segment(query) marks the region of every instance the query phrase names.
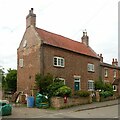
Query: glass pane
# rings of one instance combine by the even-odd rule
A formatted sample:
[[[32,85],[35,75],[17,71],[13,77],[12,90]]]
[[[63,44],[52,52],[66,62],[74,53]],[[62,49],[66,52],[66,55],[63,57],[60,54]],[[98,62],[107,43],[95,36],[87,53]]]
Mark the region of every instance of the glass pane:
[[[57,65],[57,58],[54,58],[54,65]]]
[[[61,59],[61,66],[64,66],[64,61],[65,60]]]

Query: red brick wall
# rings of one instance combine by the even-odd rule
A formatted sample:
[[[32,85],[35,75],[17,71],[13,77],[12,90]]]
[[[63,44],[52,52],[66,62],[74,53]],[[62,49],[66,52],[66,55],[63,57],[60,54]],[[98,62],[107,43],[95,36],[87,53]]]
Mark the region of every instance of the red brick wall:
[[[38,40],[37,35],[34,34],[36,34],[33,27],[31,27],[27,29],[24,36],[23,37],[23,38],[17,52],[18,54],[18,64],[17,81],[17,90],[20,91],[26,91],[26,89],[31,89],[31,87],[35,84],[33,84],[35,81],[35,74],[40,72],[40,46]],[[23,61],[23,68],[19,67],[19,59],[23,59],[24,63]],[[27,40],[27,45],[24,49],[23,46],[24,40]]]
[[[118,79],[119,75],[119,72],[120,70],[119,70],[115,68],[110,67],[112,68],[108,67],[106,67],[102,66],[102,79],[105,81],[109,81],[111,83],[114,81],[114,70],[116,70],[116,78],[115,79]],[[104,74],[106,68],[107,70],[108,68],[108,76],[106,78]]]
[[[45,74],[50,73],[54,75],[55,77],[57,77],[55,76],[60,77],[65,79],[66,85],[67,85],[73,89],[74,89],[74,75],[81,76],[81,89],[83,89],[87,90],[87,84],[88,80],[94,80],[94,81],[99,79],[99,59],[94,59],[96,58],[89,57],[72,52],[65,50],[49,46],[45,45],[47,46],[44,46],[44,72]],[[61,57],[63,57],[65,60],[65,66],[64,68],[56,67],[53,66],[53,58],[54,56]],[[87,71],[87,64],[89,63],[93,63],[95,66],[95,71],[94,73],[90,72]]]

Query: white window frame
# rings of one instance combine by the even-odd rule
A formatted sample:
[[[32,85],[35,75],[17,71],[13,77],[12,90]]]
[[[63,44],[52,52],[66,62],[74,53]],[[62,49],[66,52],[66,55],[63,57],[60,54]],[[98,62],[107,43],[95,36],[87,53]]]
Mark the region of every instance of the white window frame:
[[[94,81],[92,80],[88,80],[88,91],[94,91]],[[90,86],[91,85],[93,86]]]
[[[54,57],[53,60],[53,66],[61,67],[65,67],[65,62],[64,58],[60,57]],[[57,60],[55,65],[55,58]]]
[[[65,79],[63,78],[57,78],[62,81],[63,81],[63,82],[65,86]]]
[[[65,79],[63,78],[56,78],[59,79],[61,82],[62,80],[65,86]],[[55,80],[54,78],[53,81]]]
[[[113,85],[113,91],[117,91],[117,85]],[[115,88],[115,89],[114,90],[114,88]]]
[[[94,72],[95,71],[95,67],[94,64],[88,63],[87,67],[89,72]]]
[[[21,67],[22,68],[24,64],[24,60],[23,59],[19,59],[19,67]]]
[[[104,69],[104,76],[107,77],[108,77],[108,69]]]
[[[114,78],[116,78],[117,74],[116,70],[113,70],[113,74]]]

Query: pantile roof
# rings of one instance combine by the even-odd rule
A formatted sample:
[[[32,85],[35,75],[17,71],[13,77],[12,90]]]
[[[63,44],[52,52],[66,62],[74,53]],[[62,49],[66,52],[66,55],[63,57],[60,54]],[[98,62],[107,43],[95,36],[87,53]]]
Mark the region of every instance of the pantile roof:
[[[46,44],[61,48],[65,49],[78,53],[93,57],[98,58],[100,57],[90,48],[92,47],[87,46],[83,43],[75,41],[70,39],[57,34],[53,33],[47,31],[36,27],[36,30],[40,37],[43,41],[44,44]]]

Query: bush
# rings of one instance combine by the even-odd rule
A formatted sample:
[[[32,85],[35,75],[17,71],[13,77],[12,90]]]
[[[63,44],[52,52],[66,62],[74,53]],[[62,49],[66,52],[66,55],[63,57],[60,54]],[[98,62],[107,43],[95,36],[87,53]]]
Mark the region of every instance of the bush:
[[[101,80],[97,80],[99,81],[95,81],[95,90],[103,90],[105,87],[104,82]]]
[[[111,91],[101,91],[100,94],[101,97],[105,98],[111,96],[113,96],[113,92]]]
[[[76,91],[75,94],[76,96],[83,97],[87,97],[91,94],[90,93],[89,91],[85,91],[81,90],[82,91]]]
[[[59,89],[55,91],[55,95],[58,96],[62,96],[62,97],[66,95],[67,96],[71,96],[71,92],[72,92],[71,88],[66,86],[61,86],[63,87],[57,88]]]
[[[60,87],[64,86],[63,82],[53,82],[50,86],[49,85],[47,89],[49,96],[49,97],[56,96],[56,92]]]
[[[53,83],[53,76],[49,73],[45,75],[45,76],[39,73],[35,75],[35,83],[39,90],[41,94],[46,94],[48,92],[47,89],[48,86]]]
[[[111,91],[112,92],[113,91],[113,87],[112,84],[108,83],[105,83],[104,91]]]

